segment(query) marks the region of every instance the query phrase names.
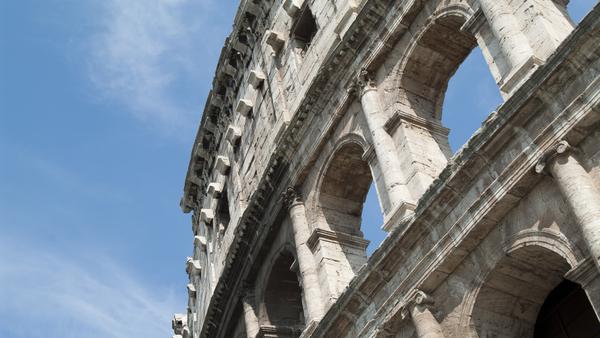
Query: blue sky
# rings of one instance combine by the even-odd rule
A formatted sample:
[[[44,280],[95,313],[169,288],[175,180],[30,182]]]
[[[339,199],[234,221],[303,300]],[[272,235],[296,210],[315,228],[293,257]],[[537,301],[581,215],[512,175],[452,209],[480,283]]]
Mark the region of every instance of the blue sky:
[[[192,248],[190,216],[181,213],[178,204],[193,139],[221,46],[230,29],[237,1],[207,0],[0,0],[0,337],[12,338],[23,337],[169,337],[171,313],[185,311],[186,301],[184,263]],[[497,90],[480,56],[473,54],[454,77],[447,94],[444,123],[454,130],[450,137],[456,150],[500,102]],[[374,243],[369,251],[381,240],[380,217],[375,195],[371,193],[366,204],[364,232]],[[595,1],[573,1],[573,14],[578,20]],[[465,100],[464,91],[471,93]]]

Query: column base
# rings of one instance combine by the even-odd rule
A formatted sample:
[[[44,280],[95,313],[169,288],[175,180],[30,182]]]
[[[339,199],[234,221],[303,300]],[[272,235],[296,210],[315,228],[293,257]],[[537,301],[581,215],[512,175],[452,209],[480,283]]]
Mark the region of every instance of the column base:
[[[534,56],[530,56],[529,58],[520,65],[512,70],[499,84],[499,85],[503,98],[506,99],[513,94],[513,93],[527,78],[539,66],[543,64],[543,61]]]
[[[391,232],[401,223],[405,220],[412,216],[417,205],[410,203],[406,202],[402,202],[400,205],[396,206],[394,210],[386,215],[385,215],[384,219],[384,223],[381,228],[383,230],[387,232]]]

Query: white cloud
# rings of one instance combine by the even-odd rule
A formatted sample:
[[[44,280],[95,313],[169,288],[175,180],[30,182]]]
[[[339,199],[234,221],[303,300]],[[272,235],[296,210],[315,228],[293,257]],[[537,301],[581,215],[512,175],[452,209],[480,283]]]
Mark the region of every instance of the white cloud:
[[[26,240],[11,240],[3,239],[0,243],[0,329],[0,337],[49,337],[124,338],[138,337],[149,338],[170,336],[170,315],[179,307],[171,290],[151,289],[141,280],[109,258],[96,253],[68,255],[33,249]],[[15,243],[28,243],[27,247],[18,247]]]
[[[205,94],[199,91],[199,87],[209,85],[212,78],[212,68],[223,40],[223,35],[230,26],[230,22],[215,22],[215,16],[219,9],[214,4],[215,0],[107,0],[101,11],[101,30],[92,40],[91,48],[90,71],[92,80],[105,96],[125,105],[137,118],[163,131],[180,133],[182,128],[193,130],[203,107],[199,97]]]

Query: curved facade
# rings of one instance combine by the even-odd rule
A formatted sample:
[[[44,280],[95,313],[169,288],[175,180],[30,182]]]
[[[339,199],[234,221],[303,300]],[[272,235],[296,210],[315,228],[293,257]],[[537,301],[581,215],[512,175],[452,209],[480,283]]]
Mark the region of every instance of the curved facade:
[[[594,337],[600,333],[600,5],[593,9],[577,27],[569,18],[564,0],[262,0],[242,0],[235,18],[233,31],[223,48],[191,156],[181,206],[184,212],[192,214],[193,254],[185,266],[189,276],[187,313],[175,315],[173,328],[177,337]],[[480,47],[505,101],[459,151],[453,155],[448,144],[448,130],[441,122],[444,95],[450,78],[473,48]],[[370,183],[375,183],[388,237],[369,258],[360,218]]]

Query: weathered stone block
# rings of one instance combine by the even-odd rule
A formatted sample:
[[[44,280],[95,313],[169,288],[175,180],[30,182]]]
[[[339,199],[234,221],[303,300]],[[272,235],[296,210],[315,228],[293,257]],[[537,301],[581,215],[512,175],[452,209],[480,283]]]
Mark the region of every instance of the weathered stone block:
[[[259,87],[262,84],[265,79],[265,74],[259,69],[255,69],[251,71],[250,72],[248,80],[248,81],[255,89]]]
[[[207,241],[205,236],[201,235],[198,235],[194,237],[194,245],[198,248],[203,251],[206,251],[207,247]]]
[[[241,129],[235,126],[231,125],[227,128],[226,134],[226,138],[229,143],[233,146],[237,145],[241,136]]]
[[[212,225],[212,221],[214,217],[214,211],[211,209],[201,209],[200,216],[201,220],[207,225],[209,226]]]
[[[296,15],[302,7],[304,3],[304,0],[285,0],[283,4],[283,7],[288,14],[288,15],[292,17],[296,16]]]
[[[214,198],[219,198],[222,192],[223,186],[222,184],[215,182],[208,184],[207,193],[208,195]]]
[[[215,168],[221,175],[228,175],[230,167],[230,163],[229,159],[225,156],[218,156],[216,161]]]
[[[247,117],[252,109],[253,108],[253,104],[252,100],[246,99],[240,99],[236,107],[236,112],[237,112],[241,115]]]
[[[278,53],[284,45],[285,43],[285,39],[284,39],[282,34],[278,32],[274,31],[268,30],[265,35],[266,35],[266,39],[265,42],[272,48],[275,53]]]

